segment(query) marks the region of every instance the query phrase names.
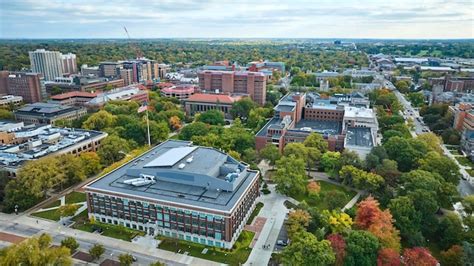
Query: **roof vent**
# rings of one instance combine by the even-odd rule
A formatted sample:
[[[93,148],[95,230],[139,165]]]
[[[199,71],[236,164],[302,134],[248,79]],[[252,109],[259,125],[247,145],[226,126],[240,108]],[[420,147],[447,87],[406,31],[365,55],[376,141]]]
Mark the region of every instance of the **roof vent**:
[[[186,166],[184,165],[186,164],[183,163],[179,164],[178,168],[181,169],[182,169]]]
[[[186,161],[187,163],[191,163],[193,160],[193,156],[189,157]]]

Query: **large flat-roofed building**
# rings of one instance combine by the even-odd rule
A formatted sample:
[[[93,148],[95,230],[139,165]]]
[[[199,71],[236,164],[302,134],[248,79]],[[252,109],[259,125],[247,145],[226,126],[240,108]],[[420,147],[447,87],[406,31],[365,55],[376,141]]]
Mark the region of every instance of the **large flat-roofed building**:
[[[201,91],[205,91],[211,93],[237,93],[248,94],[254,101],[260,105],[264,105],[266,100],[266,76],[262,73],[258,72],[236,71],[214,71],[206,70],[198,73],[199,85]]]
[[[14,112],[16,120],[22,122],[40,124],[54,124],[55,121],[60,120],[64,120],[69,121],[74,120],[86,115],[87,111],[85,108],[74,107],[70,106],[63,105],[50,103],[36,103],[23,106],[25,107],[20,108]]]
[[[374,110],[368,108],[368,101],[361,95],[357,93],[349,94],[336,94],[328,98],[322,98],[319,94],[313,93],[289,93],[283,97],[275,108],[275,116],[255,135],[257,151],[269,144],[272,144],[277,146],[282,152],[286,144],[293,142],[303,142],[310,133],[315,132],[320,134],[327,140],[329,150],[334,151],[341,151],[344,149],[355,151],[360,157],[364,158],[377,143],[377,138],[378,124]]]
[[[50,125],[38,124],[25,125],[24,123],[10,122],[0,122],[0,134],[2,142],[0,145],[0,169],[6,171],[9,175],[14,177],[23,164],[28,161],[51,155],[68,154],[72,154],[77,155],[83,152],[96,151],[107,134],[103,132],[78,129],[61,128],[57,128]]]
[[[238,161],[227,154],[213,148],[193,146],[191,142],[172,140],[168,140],[119,168],[86,186],[89,217],[93,217],[98,221],[140,230],[153,235],[158,234],[170,237],[223,248],[231,248],[245,225],[255,206],[255,201],[259,194],[259,172],[250,170],[247,164]]]
[[[0,76],[0,85],[2,86],[1,91],[3,93],[22,97],[24,102],[28,103],[32,103],[41,101],[45,93],[44,88],[41,83],[42,79],[42,75],[40,73],[20,72],[15,72],[1,71]]]
[[[70,92],[64,93],[52,96],[51,97],[49,101],[51,103],[63,105],[78,106],[82,106],[86,105],[86,104],[97,96],[97,93],[84,92],[80,91],[72,91]]]
[[[198,113],[205,112],[209,110],[218,110],[224,113],[225,118],[230,119],[232,117],[230,112],[232,108],[233,103],[245,97],[245,95],[211,94],[196,93],[188,97],[185,101],[185,111],[188,116],[192,116]]]
[[[129,86],[118,88],[108,91],[97,94],[97,96],[86,103],[86,106],[92,108],[98,108],[103,106],[109,101],[119,100],[126,101],[136,101],[140,103],[148,102],[148,92],[144,86],[140,84],[134,84]]]
[[[176,98],[180,100],[185,100],[187,99],[197,91],[197,89],[194,85],[186,84],[181,84],[177,85],[171,84],[168,86],[166,86],[160,89],[160,94],[164,97],[172,97]]]

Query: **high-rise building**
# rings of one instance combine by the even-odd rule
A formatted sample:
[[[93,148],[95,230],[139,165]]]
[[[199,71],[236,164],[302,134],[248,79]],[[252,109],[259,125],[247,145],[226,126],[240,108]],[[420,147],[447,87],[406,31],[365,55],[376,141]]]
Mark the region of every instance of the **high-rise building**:
[[[120,72],[120,78],[124,80],[125,87],[133,83],[133,70],[129,69],[120,69],[119,74]]]
[[[63,67],[62,54],[57,51],[47,51],[44,49],[38,49],[34,51],[29,53],[32,71],[34,72],[43,74],[45,81],[53,81],[57,77],[63,76]]]
[[[100,76],[103,77],[109,77],[107,78],[115,77],[119,76],[121,67],[122,69],[122,64],[117,62],[102,62],[99,64]]]
[[[61,55],[63,66],[63,74],[68,75],[77,73],[77,68],[76,55],[71,53],[67,53],[69,54],[63,54]]]
[[[14,72],[2,71],[0,74],[0,92],[3,94],[9,94],[23,97],[24,102],[29,103],[40,102],[45,94],[44,88],[41,83],[42,78],[41,74],[37,73],[23,72]]]
[[[260,105],[264,105],[266,98],[266,78],[264,74],[259,72],[223,71],[203,71],[198,73],[200,90],[219,93],[237,93],[248,94],[254,101]]]

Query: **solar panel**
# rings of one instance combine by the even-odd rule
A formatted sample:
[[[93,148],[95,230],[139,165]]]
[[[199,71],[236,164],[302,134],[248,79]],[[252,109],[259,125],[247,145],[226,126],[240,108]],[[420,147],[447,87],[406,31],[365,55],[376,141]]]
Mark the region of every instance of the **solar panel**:
[[[149,162],[148,164],[144,165],[145,168],[154,167],[162,167],[167,166],[169,167],[174,165],[192,152],[198,147],[176,147],[178,148],[173,148],[167,151],[155,159]]]

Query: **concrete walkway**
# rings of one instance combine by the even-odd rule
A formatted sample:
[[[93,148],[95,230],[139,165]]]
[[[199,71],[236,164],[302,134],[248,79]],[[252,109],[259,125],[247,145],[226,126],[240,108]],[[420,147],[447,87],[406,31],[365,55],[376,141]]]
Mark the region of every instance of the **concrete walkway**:
[[[258,217],[266,218],[266,221],[256,241],[248,260],[244,265],[252,265],[254,266],[267,265],[273,252],[281,227],[283,226],[286,215],[289,211],[284,205],[285,200],[288,200],[289,198],[280,194],[275,191],[275,185],[271,184],[268,187],[271,193],[267,195],[262,195],[260,201],[264,203],[264,207],[260,211]],[[264,245],[268,245],[268,248],[263,248]]]

